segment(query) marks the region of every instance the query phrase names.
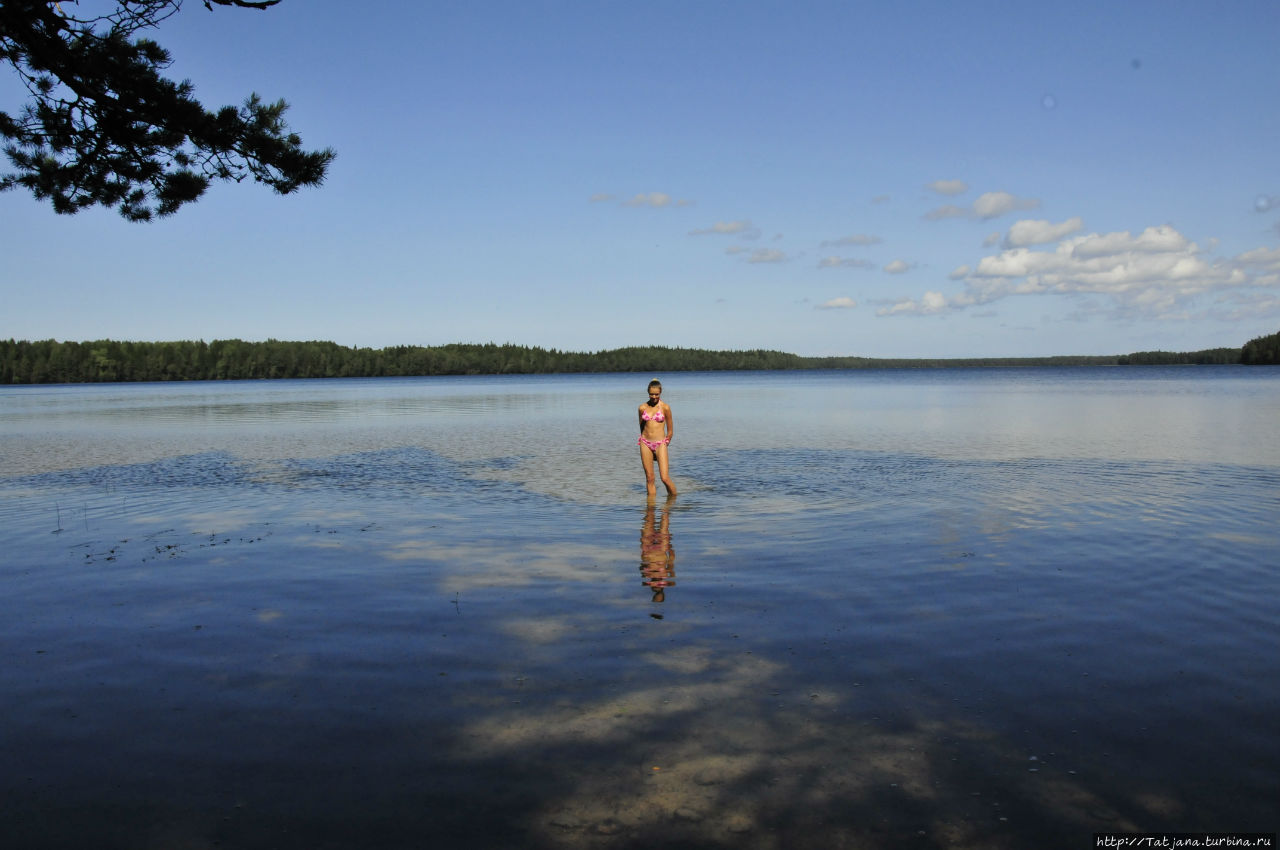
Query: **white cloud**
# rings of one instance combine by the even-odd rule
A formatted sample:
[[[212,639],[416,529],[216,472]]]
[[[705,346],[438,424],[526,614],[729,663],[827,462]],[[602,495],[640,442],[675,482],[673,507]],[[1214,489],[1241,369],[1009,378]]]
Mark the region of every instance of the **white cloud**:
[[[1280,248],[1273,249],[1259,248],[1244,253],[1234,258],[1237,263],[1244,266],[1251,266],[1272,271],[1280,271]]]
[[[1038,208],[1040,204],[1039,199],[1019,198],[1006,192],[988,192],[979,196],[968,209],[953,205],[946,205],[926,212],[923,217],[927,220],[935,221],[953,218],[967,218],[985,220],[992,219],[1016,210],[1026,210]]]
[[[1055,225],[1047,220],[1021,220],[1013,224],[1004,240],[1005,247],[1010,248],[1044,244],[1056,241],[1083,229],[1083,222],[1081,218],[1075,217]]]
[[[946,205],[925,213],[923,217],[927,220],[933,221],[954,218],[965,218],[971,215],[970,211],[954,205]]]
[[[900,259],[895,259],[883,267],[883,271],[889,274],[901,274],[907,272],[914,266]]]
[[[939,312],[945,308],[946,301],[945,297],[942,293],[934,291],[927,291],[923,297],[922,302],[926,312]]]
[[[846,268],[874,268],[876,264],[871,261],[859,258],[843,258],[836,256],[829,256],[820,259],[817,267],[820,269],[845,267]]]
[[[815,309],[851,309],[857,307],[857,302],[853,299],[846,296],[831,299],[816,306]]]
[[[1280,249],[1261,248],[1238,255],[1230,261],[1209,261],[1198,246],[1171,226],[1149,227],[1136,236],[1129,232],[1093,233],[1064,239],[1051,249],[1037,250],[1017,246],[983,258],[963,276],[966,289],[948,299],[931,292],[919,301],[907,298],[879,311],[879,315],[926,314],[986,304],[1014,295],[1085,294],[1107,298],[1113,315],[1166,319],[1185,318],[1198,297],[1210,294],[1225,297],[1243,289],[1280,288]]]
[[[1280,316],[1280,295],[1269,293],[1247,292],[1236,292],[1219,299],[1220,304],[1235,305],[1226,310],[1214,310],[1212,317],[1229,321],[1252,320]]]
[[[927,185],[928,188],[937,193],[942,195],[951,196],[962,194],[967,191],[969,187],[964,181],[958,180],[937,180]]]
[[[648,193],[639,193],[628,199],[620,202],[621,206],[635,208],[643,207],[662,208],[670,206],[681,207],[693,206],[694,202],[689,200],[681,199],[677,200],[665,192],[650,192]],[[606,202],[616,200],[616,195],[609,193],[595,193],[588,198],[591,203]]]
[[[1018,198],[1006,192],[989,192],[981,195],[973,202],[973,211],[976,216],[982,219],[994,218],[1012,211],[1038,208],[1041,202],[1037,199],[1024,199]]]
[[[668,206],[672,201],[671,195],[661,192],[652,192],[650,193],[640,193],[628,200],[623,202],[623,206],[634,207],[640,207],[645,206],[657,208]]]
[[[1091,234],[1061,243],[1070,246],[1072,255],[1080,259],[1103,257],[1124,253],[1145,254],[1163,254],[1188,251],[1197,252],[1197,247],[1171,226],[1149,227],[1135,238],[1128,232],[1115,232],[1103,235]]]
[[[943,312],[946,308],[946,298],[942,293],[928,290],[919,302],[912,299],[903,299],[891,306],[877,310],[877,316],[886,316],[900,314],[930,315]]]
[[[1273,287],[1280,288],[1280,248],[1274,249],[1259,248],[1237,256],[1234,260],[1236,267],[1251,276],[1252,283],[1256,287]]]
[[[820,243],[819,247],[825,248],[832,247],[855,247],[868,246],[882,243],[883,241],[881,237],[873,235],[861,234],[853,234],[832,240],[825,240]]]
[[[746,261],[753,264],[764,263],[778,263],[786,261],[787,257],[785,252],[773,249],[756,249]]]
[[[989,248],[999,245],[1003,237],[1001,233],[997,231],[990,234],[983,240],[982,247]]]
[[[741,235],[745,238],[756,238],[760,233],[759,229],[754,226],[750,220],[738,220],[736,221],[719,221],[710,227],[697,229],[689,231],[689,235]]]
[[[948,276],[950,280],[962,280],[969,275],[972,270],[969,265],[961,265],[954,269]]]

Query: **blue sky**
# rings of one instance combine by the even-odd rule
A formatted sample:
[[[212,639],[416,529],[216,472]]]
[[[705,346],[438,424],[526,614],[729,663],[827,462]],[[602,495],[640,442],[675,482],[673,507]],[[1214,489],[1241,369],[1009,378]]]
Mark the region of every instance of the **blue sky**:
[[[215,9],[190,1],[153,33],[208,107],[241,102],[250,92],[290,101],[289,122],[309,146],[339,151],[326,186],[283,198],[256,184],[221,184],[171,219],[133,225],[108,209],[64,217],[16,190],[0,195],[1,339],[326,339],[361,346],[493,341],[583,351],[647,344],[883,357],[1097,354],[1234,346],[1280,329],[1280,4],[1264,2],[947,3],[681,2],[368,3],[286,0],[269,11]],[[16,109],[20,92],[10,73],[0,75],[0,109]]]

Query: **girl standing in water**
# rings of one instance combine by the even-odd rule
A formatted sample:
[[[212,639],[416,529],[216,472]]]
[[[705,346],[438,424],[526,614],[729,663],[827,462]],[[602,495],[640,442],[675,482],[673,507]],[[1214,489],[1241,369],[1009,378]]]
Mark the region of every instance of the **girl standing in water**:
[[[674,424],[671,408],[661,400],[662,386],[656,378],[648,385],[648,401],[640,405],[638,410],[640,434],[638,441],[646,480],[646,486],[649,497],[656,496],[656,489],[653,465],[656,458],[661,479],[670,498],[676,496],[676,489],[669,476],[668,447],[674,434]]]

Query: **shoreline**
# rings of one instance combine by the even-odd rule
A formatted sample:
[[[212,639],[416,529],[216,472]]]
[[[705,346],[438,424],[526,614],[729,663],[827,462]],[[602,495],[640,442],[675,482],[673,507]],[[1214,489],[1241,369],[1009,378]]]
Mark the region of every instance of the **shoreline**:
[[[1219,348],[1187,352],[1149,351],[1110,355],[1061,355],[1038,357],[881,358],[853,356],[804,356],[773,350],[709,350],[656,346],[623,348],[593,352],[568,352],[508,344],[451,344],[439,346],[397,346],[379,349],[345,347],[324,340],[303,342],[222,340],[212,341],[136,342],[109,340],[82,342],[0,340],[0,385],[22,385],[321,378],[461,376],[528,374],[572,374],[846,370],[1074,367],[1083,366],[1208,365],[1264,365],[1274,361],[1249,354],[1256,340],[1241,348]]]

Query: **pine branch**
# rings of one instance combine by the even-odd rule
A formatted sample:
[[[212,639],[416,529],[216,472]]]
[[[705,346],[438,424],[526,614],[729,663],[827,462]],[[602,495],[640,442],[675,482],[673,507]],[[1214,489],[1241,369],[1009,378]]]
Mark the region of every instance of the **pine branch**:
[[[138,222],[169,214],[201,196],[214,179],[238,182],[249,176],[283,194],[321,183],[335,154],[331,149],[307,152],[283,120],[286,102],[265,103],[253,93],[239,109],[229,106],[210,113],[195,99],[190,82],[174,82],[160,73],[171,65],[171,55],[153,40],[131,36],[173,14],[182,0],[117,0],[117,9],[110,15],[81,19],[57,12],[49,0],[8,0],[0,5],[0,57],[15,69],[31,97],[18,119],[0,112],[0,133],[8,142],[4,149],[16,172],[0,176],[0,190],[21,186],[51,202],[56,212],[70,214],[92,205],[116,206],[125,217]],[[205,0],[219,4],[264,9],[280,1]]]

